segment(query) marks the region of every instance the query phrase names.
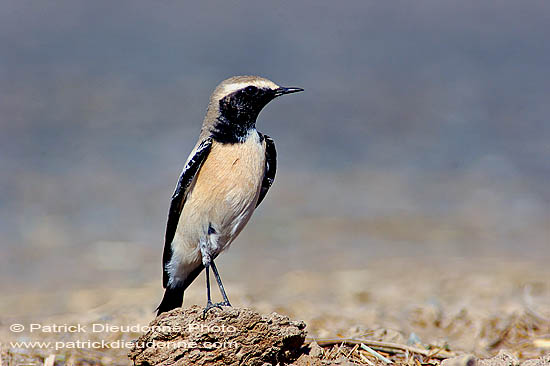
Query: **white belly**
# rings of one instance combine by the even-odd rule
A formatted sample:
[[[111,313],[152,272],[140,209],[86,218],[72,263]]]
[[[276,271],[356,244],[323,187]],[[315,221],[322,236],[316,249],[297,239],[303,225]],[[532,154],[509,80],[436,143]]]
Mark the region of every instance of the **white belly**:
[[[231,243],[241,231],[249,220],[255,208],[259,195],[265,168],[265,149],[255,129],[244,143],[228,144],[213,143],[211,150],[198,175],[187,197],[172,244],[173,255],[168,268],[172,278],[183,279],[203,261],[215,258],[219,253],[228,248]]]

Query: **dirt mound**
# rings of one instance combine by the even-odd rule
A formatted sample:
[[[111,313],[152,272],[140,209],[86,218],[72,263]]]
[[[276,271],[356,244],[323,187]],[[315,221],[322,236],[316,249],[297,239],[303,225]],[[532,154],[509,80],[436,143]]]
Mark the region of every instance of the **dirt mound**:
[[[305,323],[298,321],[292,321],[287,317],[278,314],[262,315],[252,310],[244,308],[235,308],[213,309],[204,317],[202,308],[197,306],[186,309],[177,309],[163,314],[150,323],[148,331],[138,339],[129,354],[129,358],[137,365],[145,366],[158,365],[256,365],[290,363],[298,357],[306,336]]]

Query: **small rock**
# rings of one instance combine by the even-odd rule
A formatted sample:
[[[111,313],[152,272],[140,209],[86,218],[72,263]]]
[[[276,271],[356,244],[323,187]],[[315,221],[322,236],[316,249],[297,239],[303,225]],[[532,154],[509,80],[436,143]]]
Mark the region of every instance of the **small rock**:
[[[314,340],[310,345],[309,347],[310,349],[308,354],[310,357],[317,358],[322,358],[323,354],[323,350]]]

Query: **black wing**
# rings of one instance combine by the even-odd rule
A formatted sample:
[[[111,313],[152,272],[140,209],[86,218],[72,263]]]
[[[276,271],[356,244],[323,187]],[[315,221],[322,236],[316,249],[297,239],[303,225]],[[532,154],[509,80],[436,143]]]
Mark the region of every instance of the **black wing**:
[[[274,180],[276,172],[277,160],[277,155],[275,145],[273,140],[267,135],[263,135],[265,140],[266,150],[266,164],[265,171],[260,192],[259,198],[257,202],[256,206],[257,208],[266,195],[272,184]]]
[[[208,155],[210,151],[212,143],[212,139],[208,138],[201,143],[197,148],[193,156],[186,165],[182,172],[171,200],[166,229],[163,257],[163,286],[166,288],[169,278],[166,268],[172,257],[172,249],[171,245],[173,240],[182,210],[187,196],[188,190],[200,168]]]

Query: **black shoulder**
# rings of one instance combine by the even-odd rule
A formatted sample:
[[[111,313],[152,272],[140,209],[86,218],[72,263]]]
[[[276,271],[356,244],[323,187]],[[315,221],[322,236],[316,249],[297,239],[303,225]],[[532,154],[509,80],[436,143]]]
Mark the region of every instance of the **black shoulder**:
[[[269,136],[265,135],[260,135],[265,142],[266,150],[266,157],[265,170],[261,188],[259,198],[257,202],[256,207],[260,206],[259,205],[265,197],[273,182],[275,177],[277,164],[277,155],[275,145],[273,140]]]
[[[166,265],[170,262],[172,255],[172,249],[171,244],[174,237],[182,210],[184,206],[188,191],[197,174],[210,151],[212,144],[212,138],[207,138],[197,147],[193,155],[184,168],[180,176],[174,192],[172,196],[169,210],[165,236],[163,259],[163,286],[166,287],[169,279],[166,269]]]

